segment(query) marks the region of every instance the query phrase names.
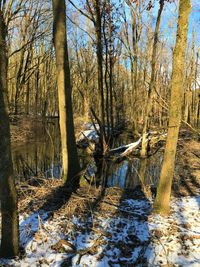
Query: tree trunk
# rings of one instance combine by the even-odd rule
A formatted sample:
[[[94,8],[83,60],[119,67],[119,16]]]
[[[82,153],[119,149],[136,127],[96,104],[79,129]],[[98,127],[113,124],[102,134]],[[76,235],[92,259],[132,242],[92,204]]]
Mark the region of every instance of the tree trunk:
[[[66,15],[65,13],[66,9],[65,0],[53,0],[53,14],[54,22],[53,33],[54,43],[56,54],[57,81],[58,91],[59,104],[60,126],[62,149],[62,156],[64,176],[64,181],[71,180],[79,173],[80,169],[77,150],[75,138],[74,127],[73,114],[71,94],[70,72],[69,65],[68,54],[66,32]]]
[[[144,116],[144,121],[142,137],[142,144],[141,155],[142,157],[146,157],[147,153],[148,142],[147,137],[147,133],[149,126],[149,116],[152,109],[152,95],[155,84],[155,73],[157,56],[158,36],[160,27],[161,17],[164,5],[164,0],[161,0],[160,3],[160,7],[158,11],[158,13],[155,30],[154,35],[153,51],[152,55],[151,66],[151,78],[146,102]]]
[[[113,27],[111,13],[111,5],[110,0],[108,0],[108,4],[109,12],[108,16],[109,20],[109,80],[110,104],[110,124],[111,130],[110,128],[111,136],[113,133],[114,125],[113,108],[113,78],[114,60],[114,48]]]
[[[172,81],[171,90],[170,108],[169,115],[169,121],[167,138],[165,150],[163,163],[161,171],[160,180],[158,185],[157,194],[154,206],[154,211],[163,215],[168,214],[170,209],[169,205],[170,201],[171,189],[172,181],[174,173],[175,157],[179,131],[180,126],[181,122],[182,109],[183,95],[183,83],[185,64],[185,57],[187,40],[188,28],[188,19],[190,12],[191,7],[190,0],[180,0],[179,12],[178,25],[177,31],[176,44],[173,56]]]
[[[100,141],[101,151],[104,152],[105,132],[105,107],[104,94],[103,75],[103,56],[102,37],[102,18],[100,6],[100,2],[99,0],[95,0],[95,6],[94,4],[95,9],[96,19],[95,27],[96,39],[97,44],[96,45],[97,53],[98,73],[98,88],[100,96],[100,116],[101,120],[100,131],[101,136],[100,137]]]
[[[1,11],[0,12],[0,74],[0,190],[1,212],[2,217],[1,236],[0,256],[5,258],[9,257],[13,257],[18,255],[19,245],[19,233],[17,203],[17,196],[14,182],[12,160],[11,156],[10,133],[9,119],[8,115],[7,94],[7,77],[8,63],[6,41],[7,32],[7,28],[4,22],[3,15]]]
[[[25,111],[26,115],[29,115],[30,109],[30,83],[28,80],[26,88],[26,98]]]

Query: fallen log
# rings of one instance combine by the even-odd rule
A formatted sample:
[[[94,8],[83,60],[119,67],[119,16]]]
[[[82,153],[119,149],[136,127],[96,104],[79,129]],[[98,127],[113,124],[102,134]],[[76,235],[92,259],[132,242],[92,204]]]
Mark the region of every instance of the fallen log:
[[[142,139],[143,138],[139,138],[139,140],[134,143],[131,144],[121,155],[121,157],[124,157],[131,153],[133,151],[141,145]]]
[[[140,137],[136,142],[130,143],[131,144],[121,146],[117,148],[111,149],[112,150],[108,151],[107,156],[116,156],[118,159],[121,158],[129,156],[140,157],[140,149],[142,141],[142,137]],[[153,133],[149,133],[148,136],[147,140],[149,149],[147,157],[151,156],[150,155],[154,154],[153,150],[158,150],[158,148],[162,147],[163,144],[166,138],[166,134],[164,133],[155,136],[156,133],[154,131]]]
[[[135,142],[131,143],[127,145],[120,146],[120,147],[109,150],[108,154],[111,155],[122,153],[121,156],[125,155],[127,152],[129,153],[135,149],[140,146],[142,138],[138,138],[140,139]]]

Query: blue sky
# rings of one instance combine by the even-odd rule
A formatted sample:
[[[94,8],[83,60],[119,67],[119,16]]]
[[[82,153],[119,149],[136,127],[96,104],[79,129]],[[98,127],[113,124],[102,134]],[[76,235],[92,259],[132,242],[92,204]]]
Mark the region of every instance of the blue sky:
[[[179,0],[175,0],[174,3],[168,3],[166,2],[162,16],[161,29],[161,33],[165,41],[166,42],[171,46],[175,41],[176,27],[177,23],[178,13]],[[192,8],[191,13],[189,19],[189,23],[188,42],[190,43],[192,39],[192,34],[194,29],[196,36],[196,43],[195,41],[196,47],[200,47],[200,30],[199,32],[200,24],[200,0],[191,0]],[[159,0],[154,0],[155,5],[153,9],[151,11],[153,15],[154,19],[154,23],[155,23],[159,6]],[[82,1],[78,0],[74,0],[74,2],[77,6],[81,7],[85,1],[85,0]],[[111,0],[114,2],[118,2],[120,0]],[[127,9],[127,13],[128,11],[130,9]]]
[[[165,6],[162,16],[162,30],[169,39],[175,40],[173,34],[175,34],[176,30],[176,23],[178,16],[178,2],[180,2],[176,0],[175,3],[166,3]],[[188,42],[190,42],[192,38],[192,33],[194,29],[196,36],[196,47],[200,46],[200,33],[199,29],[200,25],[200,0],[191,0],[192,7],[191,12],[189,19],[189,27],[188,38]],[[158,0],[157,3],[155,7],[154,8],[153,14],[156,20],[157,12],[159,7]]]
[[[195,31],[196,31],[198,44],[200,45],[200,33],[199,29],[200,25],[200,1],[198,0],[193,0],[191,1],[192,3],[192,9],[190,17],[190,32],[193,27],[194,27]]]

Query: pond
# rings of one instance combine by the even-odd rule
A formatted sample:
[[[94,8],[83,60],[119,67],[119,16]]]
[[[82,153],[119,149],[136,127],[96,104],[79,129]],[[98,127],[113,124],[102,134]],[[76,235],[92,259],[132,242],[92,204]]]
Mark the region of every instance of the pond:
[[[38,122],[34,128],[33,137],[25,143],[20,142],[12,144],[12,153],[15,177],[20,180],[23,181],[31,177],[60,178],[62,174],[60,135],[59,132],[58,119],[49,119],[44,122]],[[107,160],[95,161],[94,157],[87,154],[83,149],[78,149],[81,167],[85,170],[83,179],[88,183],[95,183],[98,185],[103,185],[107,187],[118,187],[132,189],[142,184],[149,185],[153,185],[157,183],[161,167],[162,159],[162,154],[159,153],[146,159],[140,159],[136,158],[132,159],[127,159],[118,163],[111,160]],[[131,138],[128,134],[124,133],[115,140],[115,147],[133,142]]]
[[[33,176],[37,177],[41,176],[47,178],[52,177],[59,178],[61,174],[61,168],[60,141],[59,133],[58,120],[56,119],[49,119],[44,122],[39,121],[34,123],[33,132],[33,136],[28,141],[24,142],[19,141],[12,144],[12,154],[14,170],[15,175],[18,179],[23,180]]]

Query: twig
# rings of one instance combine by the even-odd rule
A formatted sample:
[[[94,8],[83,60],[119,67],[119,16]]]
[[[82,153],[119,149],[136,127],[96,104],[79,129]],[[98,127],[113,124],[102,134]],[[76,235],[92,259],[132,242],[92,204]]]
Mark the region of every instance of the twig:
[[[77,251],[76,253],[79,254],[78,261],[77,259],[76,265],[79,265],[82,257],[87,254],[93,249],[98,246],[101,242],[101,237],[102,239],[103,235],[102,233],[95,241],[91,247]]]

